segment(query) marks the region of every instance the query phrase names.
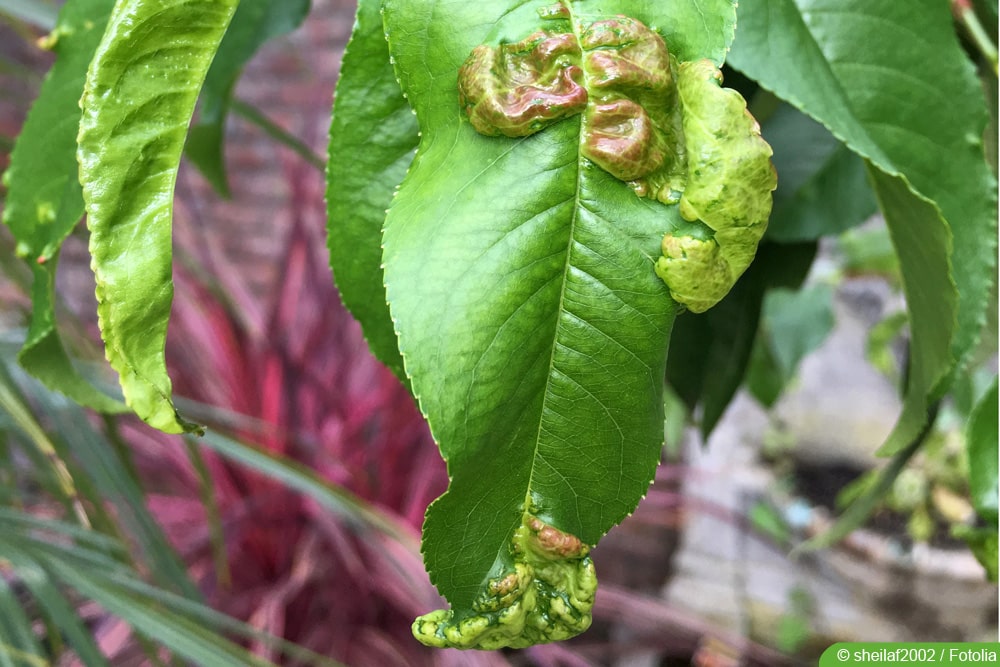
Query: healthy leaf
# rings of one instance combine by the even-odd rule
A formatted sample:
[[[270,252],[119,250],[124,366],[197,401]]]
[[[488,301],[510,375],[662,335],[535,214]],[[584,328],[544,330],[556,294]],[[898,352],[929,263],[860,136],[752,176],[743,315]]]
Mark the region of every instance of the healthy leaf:
[[[926,424],[911,443],[894,455],[887,465],[872,473],[874,477],[856,489],[857,495],[850,500],[850,504],[837,518],[833,525],[821,533],[800,544],[791,554],[794,558],[796,553],[804,553],[828,547],[838,542],[865,523],[872,514],[884,501],[898,478],[914,455],[920,450],[932,428],[937,409],[934,405]]]
[[[896,425],[878,453],[886,455],[895,454],[909,444],[921,430],[927,421],[933,394],[954,366],[948,346],[954,335],[958,301],[953,282],[939,278],[950,274],[949,258],[952,240],[936,206],[913,193],[902,178],[890,176],[876,169],[870,169],[870,176],[899,260],[911,331],[906,393],[902,412]]]
[[[242,69],[264,43],[273,38],[290,32],[299,26],[309,12],[311,0],[241,0],[209,69],[201,93],[198,119],[190,129],[184,152],[221,195],[229,197],[229,189],[224,160],[224,139],[225,123],[233,90]]]
[[[822,344],[834,326],[833,303],[833,290],[829,285],[819,284],[796,290],[784,288],[772,290],[765,297],[762,308],[761,321],[747,376],[747,386],[762,404],[769,406],[775,401],[783,388],[792,379],[801,360]]]
[[[730,55],[730,64],[819,121],[889,177],[902,179],[902,184],[938,206],[954,237],[952,272],[961,298],[957,329],[951,342],[932,332],[941,321],[910,320],[914,330],[931,329],[928,338],[945,347],[933,349],[937,368],[947,365],[949,358],[962,364],[980,335],[995,261],[996,235],[996,183],[985,162],[981,139],[987,116],[979,83],[954,34],[947,4],[933,0],[903,3],[890,0],[761,0],[741,5],[739,36]],[[945,386],[936,373],[924,369],[914,373],[907,394],[921,393],[920,404],[934,399]],[[949,272],[913,266],[909,275],[920,274],[921,285],[910,285],[909,293],[931,285],[936,294],[951,291]],[[911,408],[882,452],[898,451],[919,430],[917,411]]]
[[[1000,568],[1000,536],[996,525],[981,527],[962,525],[952,525],[951,535],[955,537],[965,540],[973,554],[983,567],[988,580],[993,582],[997,581]]]
[[[60,391],[75,401],[99,411],[118,413],[127,409],[122,403],[101,393],[80,375],[67,354],[56,327],[54,284],[60,246],[84,214],[84,207],[76,158],[76,141],[80,116],[79,100],[83,90],[88,65],[98,44],[115,0],[74,0],[64,5],[55,28],[45,42],[57,55],[57,60],[47,76],[17,140],[4,181],[9,191],[4,203],[3,221],[11,230],[17,242],[16,253],[31,266],[33,276],[31,325],[19,357],[20,365],[50,388]]]
[[[772,161],[780,177],[774,196],[774,206],[765,237],[772,241],[787,242],[815,240],[821,236],[838,234],[861,223],[875,213],[877,207],[865,170],[863,161],[819,123],[787,104],[782,104],[762,123],[761,134],[775,152]]]
[[[8,508],[0,508],[0,530],[6,538],[0,543],[0,558],[39,567],[62,588],[73,588],[128,624],[137,632],[162,647],[199,665],[273,665],[230,640],[230,636],[261,643],[283,654],[296,664],[339,667],[339,664],[292,643],[256,630],[203,604],[148,584],[134,568],[122,562],[126,549],[120,542],[100,533],[62,522],[36,518]],[[103,664],[89,659],[86,664]],[[0,590],[0,609],[4,603]],[[68,627],[59,622],[60,631]]]
[[[118,373],[126,402],[145,422],[166,432],[192,431],[198,428],[180,418],[171,400],[171,384],[165,368],[164,347],[173,289],[171,278],[171,235],[172,197],[180,156],[200,86],[236,5],[236,0],[197,2],[189,0],[123,0],[118,3],[89,69],[83,98],[78,155],[91,235],[90,246],[97,287],[98,315],[109,361]]]
[[[966,439],[969,459],[970,487],[973,503],[977,512],[987,523],[995,525],[998,517],[998,458],[998,443],[1000,439],[998,435],[998,385],[995,377],[992,385],[975,408],[967,424]]]
[[[542,118],[547,127],[527,137],[483,136],[461,115],[457,92],[458,70],[479,44],[501,47],[557,87],[563,74],[531,61],[534,49],[550,38],[525,39],[542,28],[578,35],[600,20],[622,14],[660,29],[671,53],[681,62],[706,58],[720,62],[733,29],[734,7],[730,0],[581,2],[550,8],[549,19],[539,19],[540,4],[495,0],[477,3],[391,0],[385,3],[385,25],[401,86],[416,111],[422,134],[420,148],[387,216],[383,235],[386,290],[408,377],[450,468],[451,487],[429,508],[424,528],[424,556],[432,579],[454,609],[425,616],[414,625],[419,640],[436,645],[524,645],[577,633],[589,621],[586,548],[635,508],[652,478],[663,441],[662,381],[668,338],[676,307],[652,267],[665,233],[706,234],[697,224],[684,222],[675,207],[640,196],[617,177],[585,159],[580,151],[587,114]],[[568,548],[542,567],[526,555],[524,531],[536,527]]]
[[[815,256],[817,247],[815,241],[795,244],[764,243],[759,248],[757,258],[731,292],[716,306],[704,314],[684,315],[678,319],[671,337],[666,378],[692,411],[699,403],[702,407],[700,426],[705,439],[711,433],[744,379],[757,332],[762,302],[767,290],[773,287],[797,288],[807,274]]]
[[[11,658],[16,657],[31,665],[26,656],[36,657],[39,662],[44,665],[43,652],[33,631],[32,622],[25,613],[24,606],[15,592],[10,587],[5,577],[0,577],[0,665],[7,667],[15,667],[18,663],[13,662]]]
[[[766,297],[762,312],[765,330],[776,358],[784,374],[790,378],[801,360],[810,352],[821,345],[833,327],[833,291],[830,286],[819,284],[796,291],[785,289],[772,290]]]
[[[401,91],[393,70],[383,29],[379,0],[360,0],[353,34],[346,48],[336,91],[331,126],[327,174],[328,238],[331,266],[343,302],[360,324],[373,354],[402,380],[406,381],[401,358],[386,299],[382,276],[382,225],[396,189],[406,173],[419,140],[417,121]]]

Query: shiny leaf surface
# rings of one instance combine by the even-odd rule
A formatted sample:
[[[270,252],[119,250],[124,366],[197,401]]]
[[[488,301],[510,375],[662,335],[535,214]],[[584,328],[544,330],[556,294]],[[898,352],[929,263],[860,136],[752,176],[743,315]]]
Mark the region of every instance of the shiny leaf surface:
[[[164,347],[173,289],[171,278],[171,226],[174,184],[188,126],[202,81],[236,6],[236,0],[207,1],[175,0],[124,0],[118,3],[89,69],[83,98],[78,153],[91,238],[92,267],[96,276],[99,322],[111,366],[118,372],[126,402],[145,422],[168,433],[197,429],[179,417],[171,401],[171,384],[165,368]]]
[[[536,3],[386,2],[385,25],[401,86],[416,112],[422,134],[420,148],[386,218],[383,240],[386,289],[407,375],[450,469],[450,490],[430,507],[424,527],[424,555],[432,579],[454,608],[445,625],[461,631],[449,643],[467,646],[467,633],[485,623],[523,622],[517,612],[497,622],[487,615],[510,589],[505,581],[528,561],[514,544],[516,534],[537,519],[581,545],[591,545],[633,509],[650,483],[663,441],[662,383],[668,338],[676,308],[651,266],[665,232],[706,233],[680,217],[676,207],[646,198],[581,154],[582,115],[567,116],[526,137],[483,136],[459,112],[457,81],[459,69],[476,46],[520,42],[541,28],[578,34],[597,21],[622,14],[659,28],[670,51],[682,62],[706,57],[718,63],[732,34],[733,5],[730,1],[657,3],[580,1],[569,4],[571,14],[541,20]],[[561,638],[560,623],[546,613],[529,622],[542,624],[535,642]],[[510,611],[528,598],[515,596]],[[449,637],[447,627],[429,634]]]

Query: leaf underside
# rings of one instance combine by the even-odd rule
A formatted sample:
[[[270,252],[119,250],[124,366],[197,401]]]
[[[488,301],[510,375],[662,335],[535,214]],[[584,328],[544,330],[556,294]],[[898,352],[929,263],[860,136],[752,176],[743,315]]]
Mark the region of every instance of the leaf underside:
[[[913,3],[861,0],[762,0],[740,6],[740,30],[728,62],[823,124],[886,176],[876,179],[891,192],[881,194],[901,210],[939,208],[940,216],[928,212],[915,223],[899,215],[886,215],[896,242],[906,237],[953,238],[950,266],[937,255],[931,267],[902,265],[920,256],[897,245],[908,295],[935,295],[944,311],[910,312],[915,347],[920,338],[921,354],[913,356],[904,412],[880,453],[888,455],[902,450],[919,435],[927,419],[927,406],[945,391],[951,372],[966,359],[980,335],[996,262],[996,182],[985,163],[981,138],[986,120],[981,87],[956,38],[946,3],[927,0]],[[952,308],[957,288],[960,299],[956,321]],[[935,255],[941,247],[924,249]]]
[[[461,113],[456,92],[457,70],[476,45],[515,42],[539,29],[539,3],[481,2],[386,1],[385,26],[400,83],[417,115],[423,140],[385,220],[383,258],[385,287],[407,376],[449,467],[450,489],[428,509],[422,550],[433,581],[453,606],[456,619],[468,616],[489,585],[516,569],[511,540],[530,515],[590,545],[634,509],[652,478],[663,440],[662,392],[667,343],[677,307],[652,269],[664,233],[692,228],[673,208],[638,196],[624,183],[580,156],[581,117],[570,117],[524,139],[478,135]],[[674,3],[573,1],[574,21],[625,14],[660,29],[672,53],[681,61],[708,58],[720,63],[733,29],[733,4],[728,0]]]
[[[126,402],[144,421],[161,430],[174,433],[198,428],[180,418],[171,401],[171,384],[165,368],[164,347],[173,290],[171,278],[171,225],[173,193],[181,152],[198,93],[212,59],[237,4],[236,0],[197,3],[190,0],[125,0],[118,3],[89,70],[83,99],[78,154],[91,234],[90,247],[97,288],[99,322],[109,361],[118,373]]]

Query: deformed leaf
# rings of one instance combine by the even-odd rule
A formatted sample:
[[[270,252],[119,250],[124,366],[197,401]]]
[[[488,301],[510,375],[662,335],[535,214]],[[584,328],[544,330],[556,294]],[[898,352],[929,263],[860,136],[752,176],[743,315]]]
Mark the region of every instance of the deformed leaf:
[[[655,271],[671,289],[671,296],[694,312],[703,312],[723,298],[753,259],[757,244],[766,229],[776,177],[769,159],[771,151],[738,92],[720,88],[721,73],[710,59],[676,64],[661,36],[634,18],[621,15],[574,26],[573,31],[541,30],[514,44],[478,45],[459,71],[458,83],[461,103],[474,129],[488,136],[527,137],[562,119],[582,111],[580,154],[632,187],[636,194],[668,204],[679,203],[681,216],[690,221],[701,221],[714,233],[709,237],[665,234]],[[571,18],[569,4],[554,5],[545,18]]]
[[[83,99],[78,154],[91,234],[90,247],[97,288],[99,322],[109,361],[118,373],[126,402],[146,423],[170,433],[197,429],[179,417],[171,401],[171,384],[165,368],[164,345],[173,291],[171,277],[171,226],[173,189],[185,137],[202,81],[234,10],[237,0],[194,2],[187,0],[120,0],[89,68]]]
[[[483,595],[473,603],[473,615],[456,615],[455,610],[438,610],[417,619],[413,626],[414,635],[425,644],[438,647],[473,648],[489,650],[506,647],[519,648],[572,637],[589,628],[597,586],[593,562],[588,555],[590,549],[577,538],[546,525],[536,518],[527,515],[513,537],[514,571],[490,580]]]
[[[434,645],[475,646],[524,645],[566,637],[586,627],[591,586],[581,553],[636,507],[652,478],[663,441],[663,380],[667,342],[677,306],[652,268],[664,234],[709,238],[707,226],[682,219],[676,207],[643,195],[584,153],[596,110],[570,115],[544,109],[535,117],[494,120],[497,107],[516,105],[521,93],[509,82],[463,81],[466,111],[481,102],[477,90],[497,101],[470,120],[459,99],[459,70],[481,44],[498,50],[489,58],[539,84],[539,99],[554,99],[581,83],[588,89],[587,105],[631,101],[616,83],[602,100],[586,82],[597,68],[559,34],[583,35],[606,20],[625,30],[622,14],[655,31],[678,63],[706,58],[718,65],[732,36],[734,5],[730,0],[660,2],[582,0],[554,5],[487,0],[476,4],[391,0],[385,3],[385,24],[397,76],[417,115],[422,135],[419,149],[385,220],[383,261],[386,291],[407,375],[450,469],[450,489],[429,508],[424,528],[423,552],[431,578],[453,607],[417,620],[417,638]],[[568,544],[579,545],[540,569],[524,554],[524,530],[537,525],[550,529]],[[525,136],[485,136],[472,124],[533,130],[533,120],[542,125]],[[640,113],[624,118],[623,133],[642,124]],[[541,53],[551,44],[554,63]]]
[[[766,229],[772,203],[771,192],[776,188],[776,174],[770,162],[771,148],[761,139],[759,126],[746,109],[746,101],[734,90],[720,88],[721,73],[709,60],[680,64],[678,82],[687,157],[687,183],[680,200],[680,213],[686,220],[700,220],[715,232],[711,241],[667,236],[663,243],[664,256],[657,264],[657,273],[669,284],[673,297],[695,312],[703,312],[722,299],[753,259],[760,239]]]
[[[67,354],[56,327],[54,283],[59,250],[62,243],[83,216],[84,206],[76,158],[76,141],[80,116],[79,100],[83,90],[88,65],[98,44],[115,0],[73,0],[62,7],[56,27],[45,43],[57,54],[56,62],[46,78],[15,145],[4,179],[9,191],[4,203],[3,221],[11,230],[17,242],[16,252],[31,266],[34,279],[30,330],[18,358],[23,367],[49,387],[62,392],[80,404],[105,412],[119,412],[126,409],[123,404],[101,393],[80,375]]]

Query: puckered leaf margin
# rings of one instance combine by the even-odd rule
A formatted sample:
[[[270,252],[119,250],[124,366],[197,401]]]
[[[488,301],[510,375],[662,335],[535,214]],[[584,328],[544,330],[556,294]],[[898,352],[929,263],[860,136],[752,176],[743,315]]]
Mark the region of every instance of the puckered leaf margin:
[[[510,544],[528,513],[590,545],[634,509],[652,478],[663,440],[662,392],[667,342],[677,307],[652,269],[663,234],[686,225],[674,208],[637,197],[625,184],[580,157],[580,118],[569,118],[531,137],[517,139],[480,137],[463,118],[455,95],[458,68],[477,44],[518,41],[539,28],[539,2],[419,2],[390,0],[384,3],[385,25],[401,85],[416,112],[422,133],[420,148],[388,214],[383,235],[386,290],[407,375],[450,469],[450,490],[429,508],[424,528],[424,556],[431,578],[462,618],[494,580],[515,570]],[[673,54],[681,61],[707,57],[720,63],[733,33],[734,5],[730,0],[691,1],[674,3],[572,1],[573,14],[591,19],[626,14],[660,30]]]

